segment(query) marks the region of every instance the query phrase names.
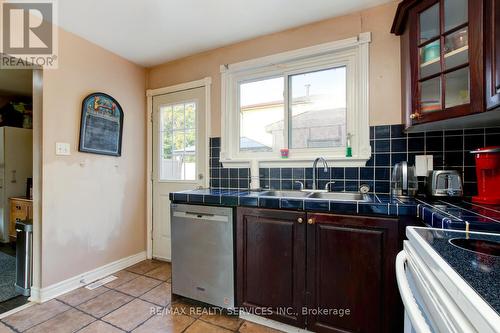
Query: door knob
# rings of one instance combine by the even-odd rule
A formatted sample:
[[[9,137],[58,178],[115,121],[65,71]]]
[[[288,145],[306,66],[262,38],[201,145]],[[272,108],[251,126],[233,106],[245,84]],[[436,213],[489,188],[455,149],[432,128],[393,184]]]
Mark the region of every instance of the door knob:
[[[308,219],[307,223],[311,225],[315,223],[315,221],[311,218],[309,219]]]
[[[297,221],[299,224],[303,223],[303,219],[302,218],[298,218]]]

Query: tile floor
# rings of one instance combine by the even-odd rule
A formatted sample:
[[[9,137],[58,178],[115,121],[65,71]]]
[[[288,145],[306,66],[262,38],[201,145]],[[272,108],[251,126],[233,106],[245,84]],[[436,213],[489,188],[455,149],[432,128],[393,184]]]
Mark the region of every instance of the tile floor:
[[[73,332],[98,333],[130,332],[139,333],[172,332],[201,333],[226,333],[230,332],[251,333],[273,333],[280,332],[235,317],[209,311],[201,305],[196,305],[178,297],[171,298],[171,268],[169,263],[147,260],[114,274],[118,279],[94,290],[80,288],[45,303],[33,306],[0,320],[0,333],[21,332],[34,332],[66,333]]]

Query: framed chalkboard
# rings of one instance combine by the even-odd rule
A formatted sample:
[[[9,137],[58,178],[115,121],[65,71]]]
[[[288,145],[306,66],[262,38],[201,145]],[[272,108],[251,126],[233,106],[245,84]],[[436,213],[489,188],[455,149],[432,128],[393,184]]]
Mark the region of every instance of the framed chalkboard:
[[[85,98],[82,103],[82,111],[80,131],[79,151],[83,152],[107,155],[116,156],[121,156],[122,135],[123,127],[123,121],[124,117],[122,108],[114,98],[104,93],[92,93]]]

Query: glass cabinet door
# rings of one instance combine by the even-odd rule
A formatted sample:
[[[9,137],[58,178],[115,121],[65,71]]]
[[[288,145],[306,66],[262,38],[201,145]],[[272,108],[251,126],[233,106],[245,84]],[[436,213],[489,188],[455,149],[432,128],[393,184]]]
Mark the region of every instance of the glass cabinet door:
[[[445,111],[450,108],[470,104],[469,64],[468,39],[468,0],[439,0],[432,2],[418,13],[418,35],[417,40],[418,58],[418,111],[412,115],[411,119],[418,119],[423,115],[435,112]]]

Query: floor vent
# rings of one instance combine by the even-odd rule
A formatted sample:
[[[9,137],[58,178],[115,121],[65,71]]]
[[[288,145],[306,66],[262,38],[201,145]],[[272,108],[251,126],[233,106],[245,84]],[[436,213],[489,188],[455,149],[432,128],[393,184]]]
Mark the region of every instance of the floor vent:
[[[117,279],[117,277],[112,275],[107,277],[96,281],[86,286],[87,289],[92,290],[102,286],[116,279]]]

